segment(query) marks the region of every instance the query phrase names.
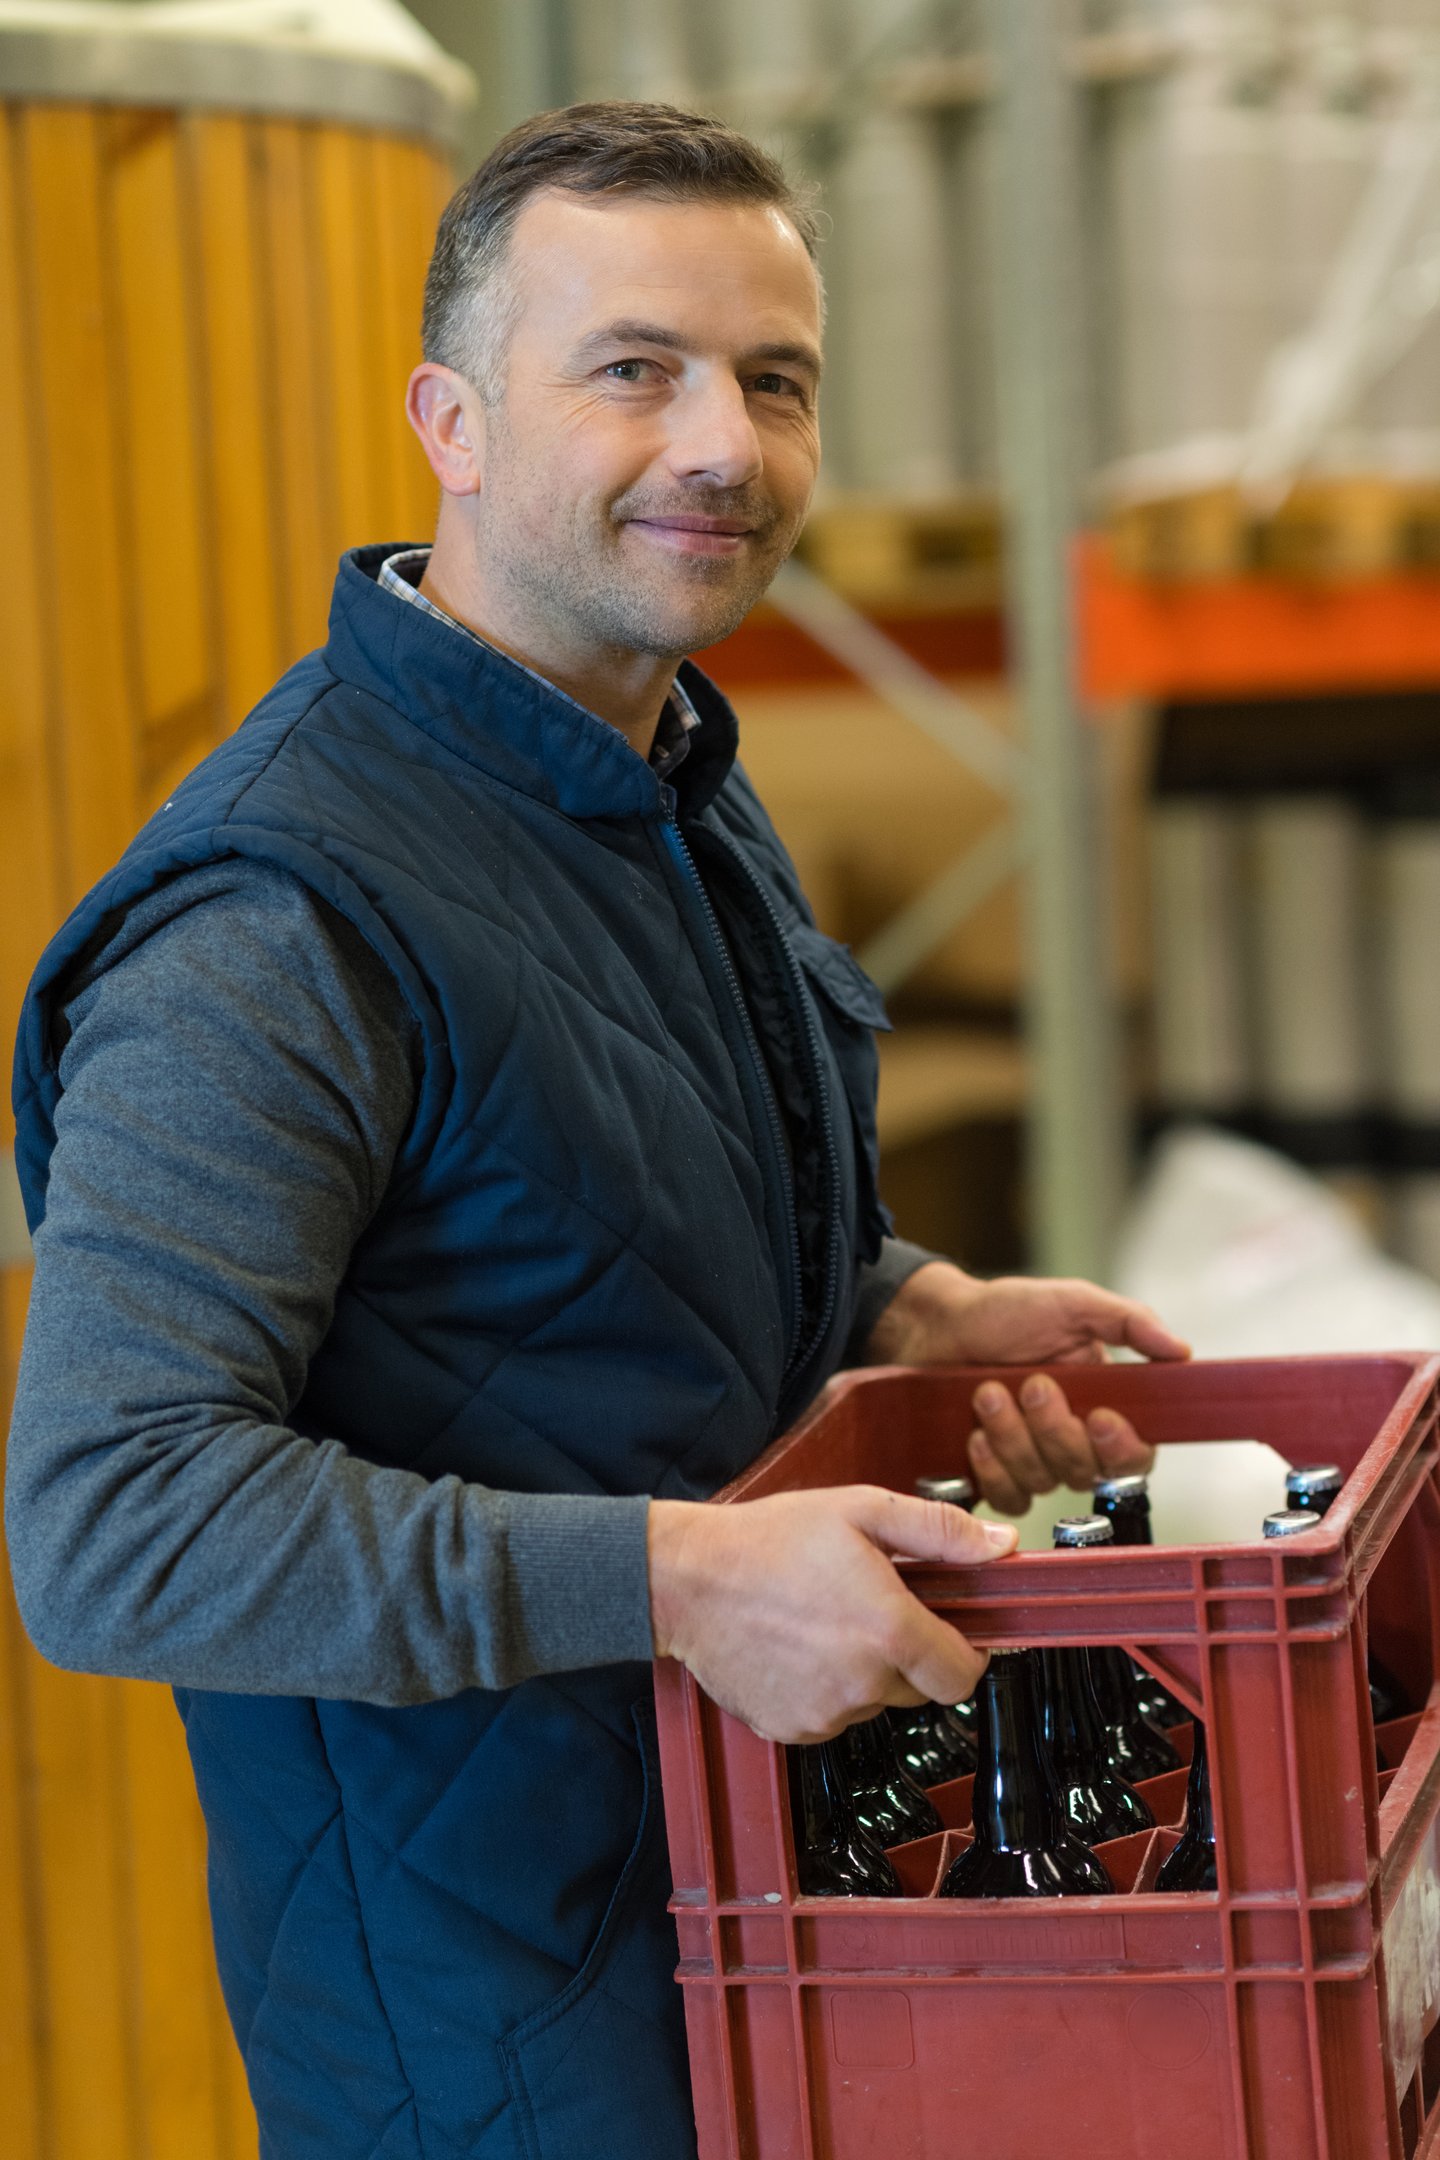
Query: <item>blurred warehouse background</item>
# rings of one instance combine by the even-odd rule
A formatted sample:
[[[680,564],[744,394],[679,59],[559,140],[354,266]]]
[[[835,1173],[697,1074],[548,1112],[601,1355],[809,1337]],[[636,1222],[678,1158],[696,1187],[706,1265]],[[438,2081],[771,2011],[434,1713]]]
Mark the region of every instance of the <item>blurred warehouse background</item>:
[[[414,0],[0,0],[0,487],[10,542],[0,589],[0,1016],[9,1030],[40,946],[158,801],[322,629],[336,554],[359,541],[428,537],[433,491],[401,411],[430,239],[448,189],[510,123],[541,107],[618,94],[698,103],[752,130],[823,190],[830,313],[824,485],[796,562],[749,624],[705,660],[740,708],[746,753],[827,929],[852,943],[890,997],[880,1110],[886,1186],[900,1229],[986,1272],[1033,1265],[1094,1272],[1154,1295],[1206,1350],[1440,1341],[1440,0]],[[7,1607],[0,1658],[0,2141],[8,2160],[240,2160],[254,2133],[209,1967],[200,1833],[168,1697],[43,1668]],[[27,1252],[12,1179],[0,1178],[4,1356],[13,1368],[23,1324]]]

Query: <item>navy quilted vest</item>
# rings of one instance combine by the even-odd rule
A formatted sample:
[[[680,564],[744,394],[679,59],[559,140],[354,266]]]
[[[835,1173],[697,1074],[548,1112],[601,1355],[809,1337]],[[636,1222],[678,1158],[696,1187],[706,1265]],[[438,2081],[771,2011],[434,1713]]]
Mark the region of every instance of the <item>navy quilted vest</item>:
[[[834,1370],[851,1318],[856,1261],[878,1249],[873,1116],[877,995],[847,954],[816,931],[786,855],[735,759],[734,716],[697,669],[683,675],[702,722],[672,791],[614,730],[526,671],[377,588],[378,547],[343,559],[325,649],[299,664],[157,814],[47,949],[26,1002],[17,1061],[18,1158],[32,1224],[42,1215],[57,1088],[49,1018],[71,968],[141,893],[190,866],[242,854],[290,870],[356,924],[392,968],[424,1032],[425,1070],[417,1110],[384,1203],[357,1248],[292,1424],[377,1460],[517,1490],[706,1495],[753,1458]],[[339,1702],[191,1693],[181,1703],[209,1830],[212,1907],[222,1978],[260,2112],[265,2160],[685,2160],[693,2141],[646,1668],[623,1666],[398,1710]]]

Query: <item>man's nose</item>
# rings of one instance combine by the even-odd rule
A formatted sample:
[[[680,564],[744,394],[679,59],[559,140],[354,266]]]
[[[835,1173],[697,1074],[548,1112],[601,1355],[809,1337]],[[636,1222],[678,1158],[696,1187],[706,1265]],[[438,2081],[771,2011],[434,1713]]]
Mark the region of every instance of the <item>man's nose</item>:
[[[687,387],[672,405],[668,461],[675,476],[689,480],[710,480],[714,485],[732,490],[756,479],[763,469],[763,453],[742,385],[732,379],[728,381],[713,380]]]

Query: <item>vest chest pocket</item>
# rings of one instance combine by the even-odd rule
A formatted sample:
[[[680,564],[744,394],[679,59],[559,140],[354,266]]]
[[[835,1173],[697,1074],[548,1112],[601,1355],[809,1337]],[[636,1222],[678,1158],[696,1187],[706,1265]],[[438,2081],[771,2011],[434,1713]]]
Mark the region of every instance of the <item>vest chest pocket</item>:
[[[875,1113],[879,1070],[874,1033],[892,1030],[881,993],[846,947],[806,924],[789,925],[787,934],[811,990],[848,1102],[856,1146],[857,1170],[861,1181],[860,1214],[871,1248],[865,1256],[875,1258],[880,1237],[891,1231],[891,1219],[879,1199],[879,1154]]]

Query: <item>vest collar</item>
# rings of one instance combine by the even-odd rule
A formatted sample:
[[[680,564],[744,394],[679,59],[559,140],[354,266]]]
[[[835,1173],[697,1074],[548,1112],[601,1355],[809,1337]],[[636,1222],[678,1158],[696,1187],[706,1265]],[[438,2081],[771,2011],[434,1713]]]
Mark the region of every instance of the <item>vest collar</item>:
[[[332,600],[325,660],[333,675],[389,703],[451,753],[505,785],[577,819],[656,815],[662,801],[659,777],[614,727],[497,649],[463,637],[419,608],[405,605],[376,584],[381,563],[402,544],[393,542],[349,551],[341,559]],[[739,731],[733,710],[712,683],[687,659],[677,673],[700,721],[673,783],[683,816],[697,815],[717,793],[735,760]]]

